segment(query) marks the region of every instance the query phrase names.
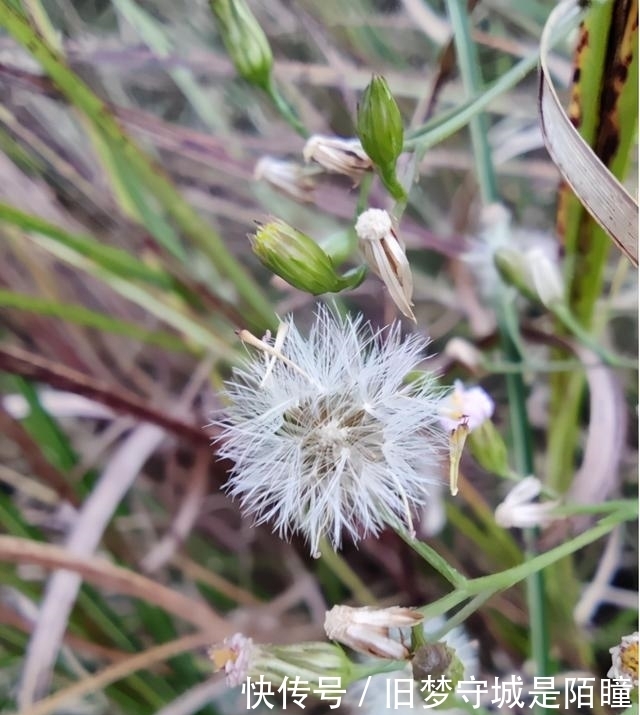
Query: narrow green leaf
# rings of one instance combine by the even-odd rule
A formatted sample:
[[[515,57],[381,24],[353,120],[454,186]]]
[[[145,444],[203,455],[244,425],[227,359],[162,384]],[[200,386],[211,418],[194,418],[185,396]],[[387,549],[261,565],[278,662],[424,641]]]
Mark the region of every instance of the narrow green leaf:
[[[182,338],[163,332],[151,331],[131,323],[73,304],[56,302],[40,297],[0,289],[0,307],[14,308],[43,315],[59,318],[77,324],[132,338],[141,342],[159,346],[167,349],[181,351],[189,351],[189,347]]]

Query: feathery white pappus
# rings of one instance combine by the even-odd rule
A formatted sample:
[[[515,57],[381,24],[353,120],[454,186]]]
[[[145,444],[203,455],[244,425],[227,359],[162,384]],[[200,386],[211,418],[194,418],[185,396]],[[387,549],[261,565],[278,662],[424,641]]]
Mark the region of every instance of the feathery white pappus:
[[[447,436],[439,425],[439,403],[442,392],[429,372],[415,382],[405,382],[406,376],[420,365],[428,341],[417,335],[402,337],[399,322],[384,331],[377,331],[360,316],[342,318],[321,304],[307,339],[301,335],[290,317],[282,324],[274,341],[243,338],[262,350],[234,372],[225,394],[229,404],[226,418],[216,424],[224,426],[217,455],[235,462],[225,490],[239,499],[244,512],[255,517],[257,523],[271,522],[281,539],[298,532],[307,540],[314,555],[318,555],[319,541],[325,535],[335,549],[340,548],[343,531],[356,542],[368,535],[377,535],[385,524],[402,524],[413,533],[412,511],[426,504],[429,485],[438,481],[439,463],[447,452]]]

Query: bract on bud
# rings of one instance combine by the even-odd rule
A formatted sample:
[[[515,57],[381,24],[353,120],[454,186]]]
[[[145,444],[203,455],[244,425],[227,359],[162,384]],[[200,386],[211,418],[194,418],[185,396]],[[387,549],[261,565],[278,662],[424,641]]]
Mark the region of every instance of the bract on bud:
[[[335,606],[326,614],[324,627],[328,638],[344,644],[360,652],[382,658],[401,660],[410,657],[411,635],[405,630],[422,622],[424,617],[420,612],[404,607],[395,607],[376,609],[367,607],[355,608],[344,606]],[[403,640],[406,635],[408,640]]]
[[[266,267],[295,287],[315,295],[357,287],[365,277],[366,269],[363,265],[342,275],[338,274],[331,259],[314,240],[279,219],[273,219],[266,224],[260,225],[254,236],[249,237],[255,254]]]
[[[356,138],[346,138],[318,135],[312,135],[307,141],[303,150],[303,155],[306,162],[314,161],[327,171],[348,176],[353,180],[355,187],[359,184],[364,174],[373,169],[373,163],[364,150],[360,141]]]
[[[218,27],[225,47],[239,75],[249,82],[266,90],[270,86],[273,61],[271,49],[266,35],[244,0],[210,0],[210,5],[218,23]]]
[[[357,132],[365,152],[377,166],[383,183],[394,198],[403,199],[406,195],[396,176],[395,168],[396,162],[403,149],[404,132],[401,114],[384,77],[375,74],[365,90],[358,107],[357,118]]]
[[[404,315],[416,322],[412,309],[413,280],[410,267],[403,244],[393,227],[392,220],[387,211],[380,209],[368,209],[358,217],[355,227],[359,242],[359,247],[368,265],[384,282],[395,304]]]

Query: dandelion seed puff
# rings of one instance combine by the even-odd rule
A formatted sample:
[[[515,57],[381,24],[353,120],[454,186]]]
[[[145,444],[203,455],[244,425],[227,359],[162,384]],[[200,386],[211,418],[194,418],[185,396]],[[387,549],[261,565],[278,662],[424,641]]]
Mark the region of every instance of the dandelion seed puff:
[[[431,375],[410,383],[404,378],[422,362],[427,341],[416,335],[403,338],[398,322],[384,332],[375,330],[360,317],[343,319],[321,305],[307,338],[303,337],[289,317],[276,347],[266,344],[263,355],[258,352],[235,372],[225,391],[229,404],[217,454],[235,463],[225,489],[258,524],[270,522],[280,537],[288,540],[295,532],[305,537],[314,555],[318,555],[320,537],[326,536],[335,550],[340,547],[344,532],[355,542],[369,535],[377,535],[386,524],[403,524],[412,533],[412,512],[427,503],[429,485],[439,482],[439,465],[447,449],[447,437],[439,424],[439,403],[442,393]]]

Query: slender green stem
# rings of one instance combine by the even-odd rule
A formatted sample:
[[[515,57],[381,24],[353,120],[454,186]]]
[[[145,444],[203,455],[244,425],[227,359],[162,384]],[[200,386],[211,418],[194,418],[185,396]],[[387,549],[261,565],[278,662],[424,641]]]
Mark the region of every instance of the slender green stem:
[[[573,314],[568,306],[562,303],[552,307],[552,312],[569,331],[584,345],[588,348],[606,364],[610,366],[615,367],[634,369],[638,369],[638,361],[618,356],[603,347],[593,335],[586,329],[582,325]]]
[[[473,96],[476,92],[484,90],[476,44],[472,37],[466,0],[447,0],[447,8],[454,32],[454,42],[463,85],[468,96]],[[488,126],[486,114],[478,112],[469,120],[469,125],[481,195],[484,203],[488,204],[494,202],[498,196],[497,184],[491,156],[491,150],[488,140]]]
[[[356,213],[358,215],[367,209],[369,196],[373,179],[373,173],[365,173],[360,184],[360,188],[357,202]]]
[[[489,598],[499,592],[511,588],[521,581],[546,568],[605,536],[621,523],[637,519],[639,506],[635,500],[619,501],[617,510],[601,519],[597,524],[581,534],[546,552],[529,559],[518,565],[494,574],[467,580],[453,591],[433,603],[420,609],[426,619],[437,617],[455,608],[466,600],[471,599],[470,603],[461,611],[465,618],[480,607]],[[455,616],[450,622],[457,623],[459,619]]]
[[[417,540],[409,535],[403,528],[396,527],[396,531],[401,538],[428,563],[439,573],[457,589],[462,588],[467,583],[467,579],[432,548],[425,543]]]
[[[453,616],[433,635],[432,640],[439,640],[450,631],[454,628],[462,624],[476,611],[480,609],[494,593],[486,592],[475,596]]]
[[[488,360],[483,360],[481,364],[483,370],[489,373],[500,374],[543,373],[574,372],[592,366],[590,365],[585,365],[578,360],[572,359],[567,360],[555,360],[548,362],[529,361],[507,362]]]
[[[550,550],[509,569],[497,573],[467,581],[464,595],[468,597],[489,591],[493,593],[510,588],[533,573],[541,570],[608,534],[620,523],[637,518],[638,512],[638,504],[634,501],[628,500],[616,512],[605,517],[589,530]]]
[[[528,74],[535,69],[538,63],[539,57],[537,52],[522,59],[498,79],[481,92],[474,93],[473,97],[460,106],[431,120],[421,127],[407,134],[404,144],[404,151],[411,150],[417,146],[429,148],[442,141],[467,125],[472,117],[484,109],[494,100],[514,87]]]
[[[454,33],[454,42],[461,76],[467,95],[471,96],[484,91],[476,45],[472,37],[466,0],[447,0],[447,6]],[[513,448],[518,471],[525,475],[533,473],[533,459],[530,430],[526,410],[524,383],[520,374],[506,374]],[[527,598],[529,606],[531,647],[538,674],[544,676],[549,672],[548,654],[549,650],[543,576],[541,571],[535,571],[527,579]],[[483,202],[486,206],[499,200],[497,184],[488,137],[487,116],[479,112],[470,118],[470,130],[478,182]],[[518,346],[519,336],[512,302],[507,300],[503,290],[498,289],[496,308],[503,352],[508,360],[520,359]],[[536,533],[532,529],[524,533],[528,559],[535,556]]]
[[[309,137],[309,132],[297,116],[287,101],[283,96],[272,77],[266,89],[267,94],[282,117],[299,135],[305,139]]]

